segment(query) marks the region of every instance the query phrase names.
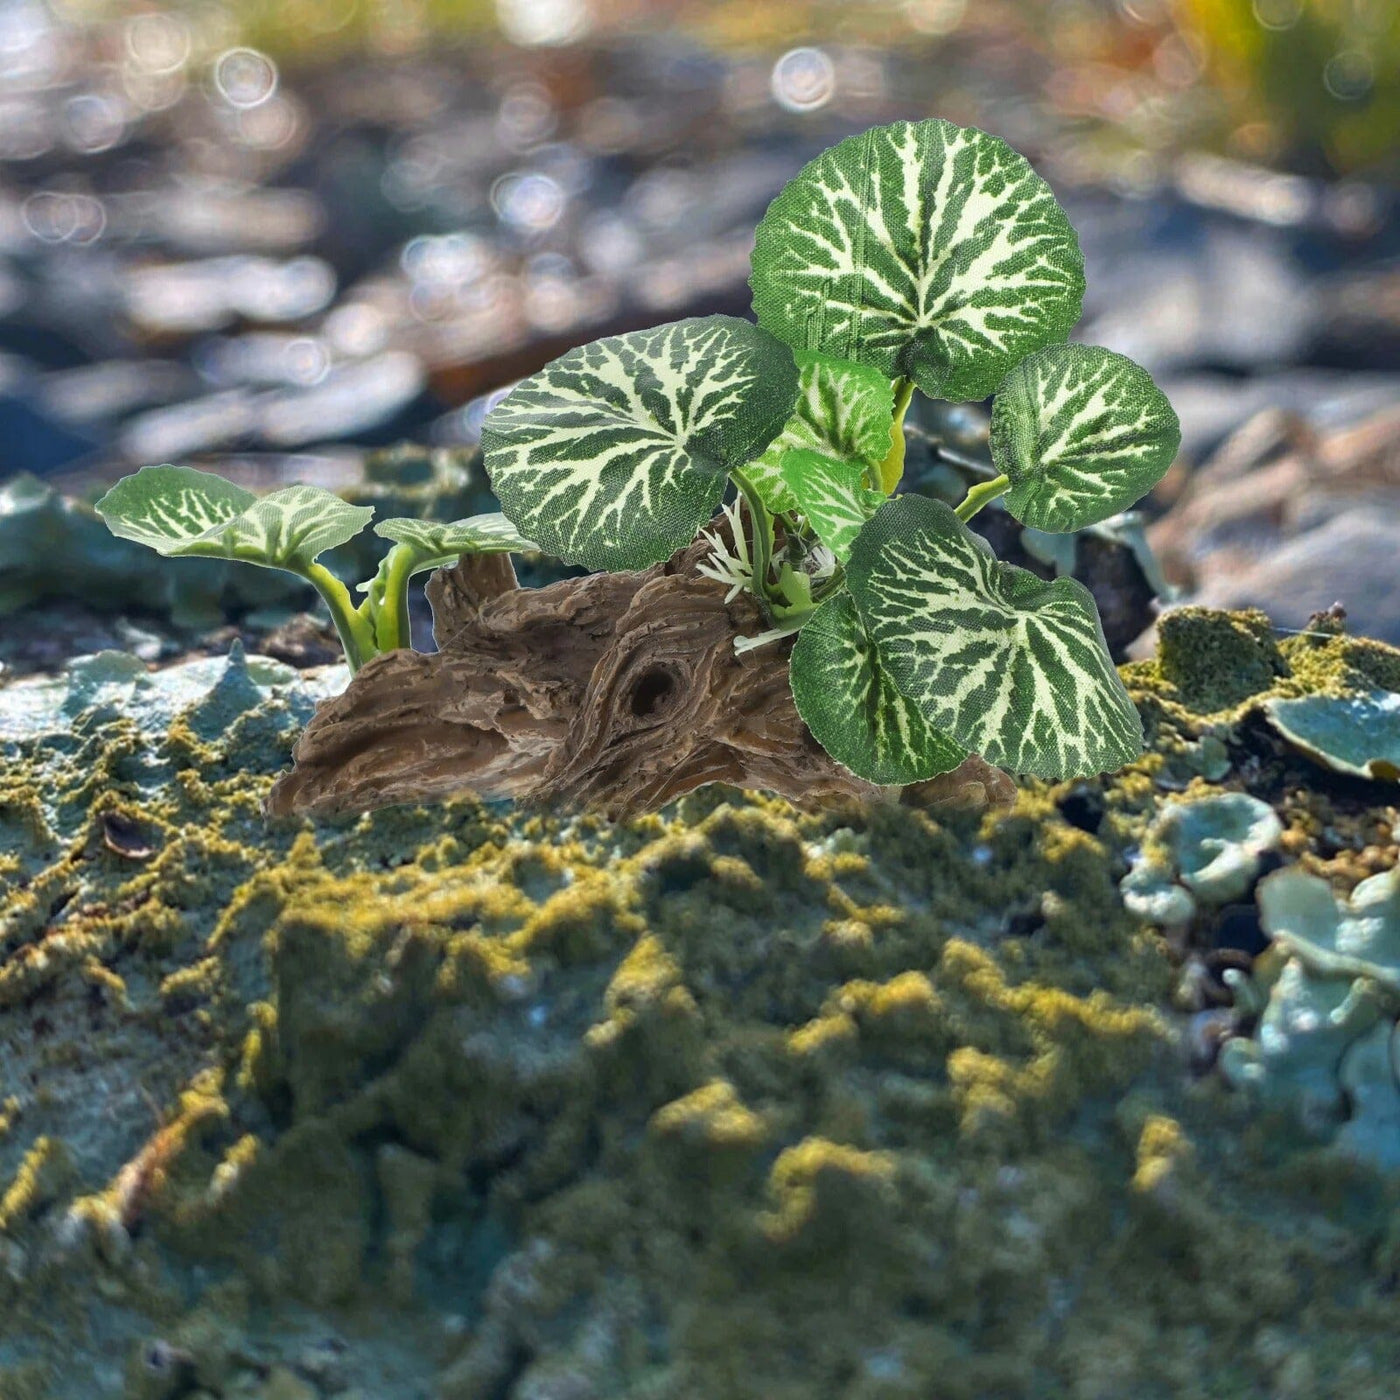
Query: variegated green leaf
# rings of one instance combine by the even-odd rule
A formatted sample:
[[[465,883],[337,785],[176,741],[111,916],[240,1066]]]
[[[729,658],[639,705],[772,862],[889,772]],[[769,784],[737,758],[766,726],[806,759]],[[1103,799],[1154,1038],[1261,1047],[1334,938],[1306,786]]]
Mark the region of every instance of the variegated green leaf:
[[[114,534],[149,546],[163,555],[216,557],[301,572],[320,554],[355,537],[373,516],[373,508],[352,506],[324,488],[303,485],[287,487],[259,497],[211,473],[180,466],[148,466],[114,484],[94,507]]]
[[[1028,571],[998,562],[984,540],[969,531],[946,504],[905,494],[883,504],[857,538],[847,564],[847,583],[870,635],[896,683],[936,726],[958,743],[1010,771],[1057,778],[1115,770],[1140,755],[1142,745],[1141,720],[1110,659],[1093,598],[1082,584],[1066,576],[1047,582]]]
[[[877,784],[906,784],[924,780],[957,767],[968,754],[930,724],[918,707],[896,688],[864,628],[851,596],[843,590],[821,604],[799,633],[790,658],[790,682],[798,713],[826,752],[858,776]]]
[[[858,462],[841,461],[814,451],[797,449],[785,453],[782,460],[782,478],[795,498],[796,508],[803,514],[818,537],[838,559],[844,561],[857,534],[885,497],[864,485],[864,467]]]
[[[789,348],[750,322],[723,315],[685,320],[644,331],[599,340],[570,351],[518,385],[486,418],[482,439],[485,467],[503,510],[517,528],[552,555],[593,568],[631,569],[666,559],[710,519],[721,498],[729,470],[743,466],[770,444],[790,415],[797,395],[797,370]]]
[[[535,551],[539,546],[521,536],[504,514],[492,512],[448,523],[397,518],[376,522],[374,533],[412,549],[414,557],[413,573],[423,572],[467,553]]]
[[[1004,503],[1018,521],[1043,531],[1068,532],[1096,524],[1130,507],[1158,482],[1173,462],[1181,437],[1178,417],[1147,371],[1124,356],[1101,347],[1067,344],[1048,347],[1027,358],[1011,371],[998,389],[991,418],[990,443],[994,463],[1012,482]]]
[[[774,200],[757,230],[751,283],[758,322],[792,345],[873,366],[888,377],[907,376],[927,395],[954,400],[984,399],[1021,358],[1045,345],[1064,340],[1080,316],[1084,288],[1083,261],[1074,231],[1050,189],[1022,156],[988,133],[939,120],[893,123],[841,141],[805,166]]]
[[[887,376],[873,368],[798,349],[793,354],[799,370],[799,395],[793,414],[772,444],[746,468],[746,473],[758,489],[769,509],[776,514],[796,509],[795,497],[782,476],[782,456],[791,449],[805,448],[867,466],[879,464],[890,451],[894,410],[893,386]]]

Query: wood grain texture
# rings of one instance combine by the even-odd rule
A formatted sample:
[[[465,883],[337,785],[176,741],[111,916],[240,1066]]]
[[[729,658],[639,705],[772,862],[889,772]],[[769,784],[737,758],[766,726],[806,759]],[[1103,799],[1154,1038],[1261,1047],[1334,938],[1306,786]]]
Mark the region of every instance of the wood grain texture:
[[[805,807],[845,798],[978,807],[1011,802],[1016,788],[1008,776],[974,756],[953,772],[903,790],[864,783],[829,757],[798,717],[787,680],[791,638],[736,657],[733,639],[765,629],[758,603],[746,592],[726,604],[724,585],[695,572],[711,546],[699,539],[664,562],[641,571],[594,574],[535,589],[518,588],[508,555],[466,556],[427,584],[439,652],[392,651],[365,664],[342,694],[322,704],[293,750],[294,767],[278,779],[265,804],[268,815],[320,814],[440,800],[467,793],[556,810],[592,809],[618,819],[651,811],[710,781],[773,792]]]

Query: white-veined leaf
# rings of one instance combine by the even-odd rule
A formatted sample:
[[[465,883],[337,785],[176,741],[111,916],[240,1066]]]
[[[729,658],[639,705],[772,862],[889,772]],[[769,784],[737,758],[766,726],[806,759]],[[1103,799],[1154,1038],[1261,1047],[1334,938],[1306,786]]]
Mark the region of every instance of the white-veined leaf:
[[[1022,523],[1043,531],[1068,532],[1096,524],[1130,507],[1158,482],[1173,462],[1181,437],[1178,416],[1146,370],[1124,356],[1101,347],[1069,344],[1048,347],[1028,357],[1010,372],[997,391],[990,426],[990,451],[999,471],[1013,482],[1005,497],[1006,508]]]
[[[798,449],[785,453],[782,460],[782,477],[794,497],[796,508],[803,514],[818,537],[838,559],[844,561],[857,534],[884,498],[883,494],[864,486],[864,467],[858,462],[841,461],[814,451]]]
[[[771,443],[789,416],[797,395],[797,371],[790,349],[757,326],[735,317],[716,316],[686,320],[595,342],[570,351],[518,385],[486,418],[482,438],[484,465],[503,510],[521,532],[561,559],[594,568],[631,569],[666,559],[710,519],[721,498],[729,470],[744,465]]]
[[[320,554],[344,543],[359,533],[373,516],[373,508],[352,506],[324,488],[302,485],[284,488],[259,497],[213,474],[184,466],[148,466],[116,483],[94,506],[114,534],[146,545],[169,557],[215,557],[301,572]]]
[[[793,414],[769,447],[745,469],[772,513],[789,512],[797,508],[795,499],[782,474],[782,457],[788,450],[804,448],[868,466],[880,464],[890,452],[894,411],[893,384],[880,370],[808,351],[793,351],[799,374],[799,394]]]
[[[847,564],[847,582],[866,628],[897,685],[935,725],[958,744],[1013,772],[1060,778],[1115,770],[1139,756],[1142,748],[1142,722],[1110,659],[1092,594],[1078,581],[1064,576],[1048,582],[1023,569],[1001,563],[946,505],[921,496],[903,495],[883,504],[858,536]]]
[[[437,566],[437,561],[454,558],[466,553],[537,551],[537,545],[521,536],[504,514],[498,512],[471,517],[452,522],[437,522],[406,518],[397,518],[376,522],[374,533],[413,549],[416,559],[413,573]]]
[[[814,159],[777,196],[757,229],[751,283],[758,322],[792,345],[871,365],[888,377],[907,376],[927,395],[958,401],[986,398],[1018,360],[1044,345],[1064,340],[1080,316],[1084,286],[1083,262],[1075,232],[1053,194],[1024,158],[995,136],[941,120],[893,123],[844,140]]]
[[[843,590],[825,601],[802,627],[790,657],[790,682],[798,713],[827,752],[856,775],[876,784],[905,784],[922,781],[957,767],[968,754],[930,724],[919,708],[896,688],[865,630],[851,596]]]

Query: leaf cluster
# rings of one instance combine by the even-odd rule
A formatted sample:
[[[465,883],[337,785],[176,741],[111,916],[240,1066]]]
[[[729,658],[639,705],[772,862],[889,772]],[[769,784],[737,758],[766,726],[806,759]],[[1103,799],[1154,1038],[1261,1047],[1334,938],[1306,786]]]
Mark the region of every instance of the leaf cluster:
[[[1014,771],[1057,778],[1117,768],[1141,752],[1142,725],[1110,659],[1092,596],[1074,579],[1045,580],[999,561],[965,522],[998,495],[1017,520],[1042,531],[1071,532],[1121,513],[1160,480],[1180,444],[1177,416],[1144,369],[1106,349],[1067,342],[1083,308],[1084,264],[1074,229],[1047,184],[1002,140],[932,119],[881,126],[836,144],[804,167],[775,198],[756,232],[751,282],[756,323],[725,316],[694,318],[578,347],[519,384],[485,420],[484,463],[505,515],[552,554],[594,568],[634,569],[667,558],[710,522],[732,481],[750,521],[746,537],[734,505],[732,550],[713,532],[712,577],[755,594],[771,626],[739,650],[797,632],[789,673],[797,709],[824,748],[858,775],[878,783],[911,783],[953,768],[971,751]],[[913,392],[962,402],[995,394],[990,435],[996,478],[974,487],[958,510],[896,491],[903,470],[903,419]]]
[[[374,528],[394,543],[358,606],[316,556],[358,534],[372,514],[318,488],[297,485],[259,498],[211,474],[180,466],[147,467],[113,487],[96,507],[114,532],[170,555],[208,555],[290,570],[318,586],[335,620],[353,670],[377,652],[408,644],[406,581],[467,551],[538,549],[592,569],[636,569],[667,559],[713,522],[732,484],[731,545],[714,532],[706,573],[757,598],[768,629],[735,645],[741,651],[796,633],[789,670],[797,710],[832,757],[871,782],[902,785],[950,770],[972,751],[1013,771],[1057,778],[1117,768],[1141,752],[1141,722],[1111,662],[1092,596],[1073,579],[1045,580],[999,561],[965,522],[996,496],[1019,521],[1043,531],[1073,532],[1123,511],[1161,479],[1180,443],[1177,416],[1144,369],[1105,348],[1068,343],[1084,299],[1083,262],[1075,233],[1049,187],[1006,143],[981,131],[934,120],[886,125],[840,142],[807,164],[775,198],[756,232],[751,281],[756,322],[720,315],[692,318],[578,346],[517,385],[484,421],[483,462],[503,513],[446,524],[385,520]],[[995,478],[975,486],[957,509],[897,490],[904,464],[903,420],[914,392],[959,402],[995,395],[990,429]]]
[[[375,524],[375,533],[394,542],[373,579],[358,586],[366,597],[356,606],[344,584],[318,561],[318,556],[351,540],[371,521],[373,508],[352,506],[325,488],[297,484],[259,497],[217,475],[185,466],[146,466],[115,484],[96,504],[96,509],[114,535],[144,544],[166,557],[211,557],[283,570],[304,578],[318,589],[334,620],[352,673],[379,652],[409,645],[407,582],[413,575],[455,562],[463,553],[532,550],[537,546],[520,536],[503,514],[485,514],[449,523],[423,522],[408,518],[383,520]]]

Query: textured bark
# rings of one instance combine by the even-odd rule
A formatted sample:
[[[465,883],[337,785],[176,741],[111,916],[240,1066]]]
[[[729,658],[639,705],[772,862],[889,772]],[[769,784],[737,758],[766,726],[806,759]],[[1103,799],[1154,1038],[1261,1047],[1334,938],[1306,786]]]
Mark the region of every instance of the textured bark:
[[[787,678],[791,638],[736,657],[733,640],[766,627],[756,601],[745,592],[726,605],[724,586],[695,572],[710,546],[699,541],[645,571],[588,575],[537,589],[520,589],[507,555],[467,556],[428,582],[438,653],[393,650],[365,664],[344,693],[322,704],[293,750],[294,768],[279,778],[266,802],[268,814],[325,813],[446,799],[467,792],[558,809],[591,808],[618,818],[650,811],[707,782],[773,791],[803,806],[838,798],[900,798],[901,790],[867,784],[829,758],[796,713]],[[954,772],[902,790],[903,799],[923,806],[1009,803],[1015,784],[1002,772],[973,757]]]

